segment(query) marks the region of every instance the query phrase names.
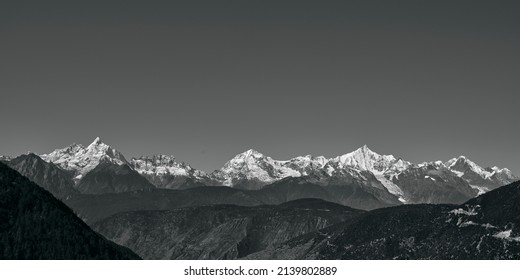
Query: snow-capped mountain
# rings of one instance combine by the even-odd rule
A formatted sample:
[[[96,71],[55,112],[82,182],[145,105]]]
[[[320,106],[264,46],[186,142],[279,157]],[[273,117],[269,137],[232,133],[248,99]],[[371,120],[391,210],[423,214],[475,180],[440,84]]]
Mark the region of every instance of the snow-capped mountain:
[[[373,197],[373,206],[400,203],[457,203],[520,179],[512,174],[510,170],[496,167],[484,168],[462,156],[444,162],[438,161],[416,164],[391,155],[381,155],[369,149],[366,145],[352,152],[330,158],[309,155],[296,157],[288,160],[277,160],[251,149],[237,155],[224,164],[222,168],[209,174],[193,168],[187,163],[177,161],[173,156],[157,155],[149,157],[144,156],[127,161],[123,154],[96,138],[89,146],[75,144],[40,156],[44,161],[55,164],[59,168],[68,171],[74,181],[74,188],[82,193],[93,193],[122,192],[138,190],[149,190],[155,188],[182,189],[200,186],[226,186],[254,190],[291,183],[291,191],[297,185],[306,185],[308,189],[329,188],[327,191],[342,196],[351,203],[356,203],[362,208],[364,202],[350,192],[355,190]],[[0,160],[8,162],[13,159],[1,156]],[[299,195],[304,198],[306,192],[302,191]],[[296,177],[298,180],[285,180]],[[319,186],[315,188],[310,185]]]
[[[374,152],[365,145],[364,146],[354,151],[335,158],[330,159],[329,163],[333,165],[337,168],[351,167],[356,169],[369,171],[375,174],[385,174],[392,175],[401,172],[411,166],[412,164],[399,158],[397,159],[391,155],[381,155]]]
[[[328,177],[336,177],[336,184],[346,173],[353,178],[362,177],[360,171],[370,171],[388,191],[399,198],[402,202],[406,201],[402,192],[390,179],[413,164],[390,155],[380,155],[372,151],[365,145],[353,152],[341,156],[328,159],[322,156],[314,157],[310,155],[297,157],[286,161],[275,160],[254,150],[249,150],[238,155],[229,161],[219,170],[211,174],[212,178],[223,185],[249,189],[258,189],[264,186],[288,177],[298,177],[305,176],[314,183],[322,185],[332,180]],[[359,180],[367,180],[365,177]]]
[[[0,161],[7,162],[13,159],[9,156],[0,155]]]
[[[239,154],[229,161],[219,170],[213,172],[210,176],[213,180],[225,186],[234,186],[249,189],[258,189],[266,185],[288,177],[298,177],[309,174],[322,168],[326,162],[325,157],[317,157],[315,158],[311,156],[299,157],[286,161],[275,160],[257,151],[251,149]]]
[[[174,156],[160,155],[155,155],[151,157],[144,156],[137,158],[132,158],[130,164],[133,168],[135,170],[145,177],[157,187],[161,188],[176,189],[205,185],[209,178],[205,172],[192,168],[189,164],[182,162],[177,162]]]
[[[41,155],[42,159],[48,162],[51,162],[66,170],[73,171],[75,174],[74,179],[77,183],[86,174],[100,164],[101,161],[107,161],[117,165],[129,164],[123,155],[123,154],[104,143],[103,143],[98,136],[91,144],[86,147],[79,144],[73,144],[70,146],[62,149],[58,149],[48,154]]]
[[[342,180],[344,184],[348,184],[352,181],[345,181],[341,174],[349,174],[350,177],[368,180],[361,172],[370,172],[385,189],[403,203],[432,202],[457,203],[492,189],[519,180],[507,168],[501,169],[497,167],[483,168],[463,157],[452,159],[447,162],[437,161],[419,164],[415,164],[392,155],[381,155],[370,150],[366,145],[354,151],[337,157],[330,158],[309,156],[293,158],[285,161],[275,160],[254,150],[249,150],[238,155],[229,161],[220,169],[210,174],[214,184],[250,189],[259,189],[288,177],[304,177],[307,182],[324,186],[332,182],[336,184]],[[429,186],[423,190],[428,194],[420,194],[417,192],[425,186]]]
[[[443,164],[458,176],[466,181],[474,188],[478,190],[480,194],[484,193],[497,187],[511,183],[519,179],[518,177],[514,176],[510,170],[506,168],[499,168],[495,166],[493,167],[483,168],[472,161],[463,156],[459,156],[458,158],[454,158]]]

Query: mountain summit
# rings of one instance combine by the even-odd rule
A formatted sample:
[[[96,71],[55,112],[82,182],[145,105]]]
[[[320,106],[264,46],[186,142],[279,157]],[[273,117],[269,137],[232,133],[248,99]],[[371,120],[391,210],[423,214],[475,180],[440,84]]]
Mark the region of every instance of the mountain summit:
[[[104,143],[97,136],[92,143],[85,148],[84,146],[77,144],[73,144],[70,146],[62,149],[58,149],[48,154],[41,155],[41,158],[46,161],[54,163],[64,169],[75,173],[74,180],[79,181],[86,174],[97,166],[103,161],[107,161],[119,165],[128,164],[127,160],[124,158],[123,154]]]
[[[391,205],[396,201],[400,203],[458,203],[519,179],[506,168],[491,167],[483,168],[463,156],[451,159],[445,162],[439,161],[416,164],[391,155],[378,154],[365,145],[349,153],[330,158],[309,155],[296,157],[288,160],[276,160],[254,149],[250,149],[236,155],[219,169],[209,174],[191,167],[189,164],[177,161],[175,157],[164,155],[144,156],[127,161],[123,154],[105,143],[98,137],[87,146],[76,144],[40,156],[42,159],[72,174],[75,189],[82,193],[94,194],[140,190],[150,190],[154,188],[183,189],[201,186],[223,186],[251,190],[292,186],[291,190],[299,191],[298,197],[304,198],[322,188],[338,188],[345,195],[345,187],[368,194],[376,200],[383,197],[385,205]],[[28,162],[23,165],[17,163],[16,167],[27,174],[32,175],[34,180],[42,180],[43,176],[23,170]],[[14,159],[4,157],[2,160],[8,162]],[[309,191],[303,191],[304,184]],[[65,176],[67,173],[59,172]]]
[[[411,165],[411,163],[398,159],[391,155],[381,155],[370,150],[366,144],[360,148],[350,153],[345,154],[341,156],[331,159],[332,162],[337,162],[341,168],[346,166],[359,169],[368,171],[379,174],[383,174],[389,172],[397,172],[402,171],[407,168]]]

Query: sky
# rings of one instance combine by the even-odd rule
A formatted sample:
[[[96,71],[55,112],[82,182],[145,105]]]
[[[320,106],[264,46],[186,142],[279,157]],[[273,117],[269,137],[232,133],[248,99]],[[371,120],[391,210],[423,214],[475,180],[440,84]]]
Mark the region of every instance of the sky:
[[[308,154],[330,157],[348,153],[365,144],[379,154],[390,154],[417,163],[464,155],[481,165],[507,167],[520,176],[519,119],[520,83],[520,1],[305,1],[247,1],[196,1],[42,1],[4,0],[0,5],[0,154],[15,155],[27,152],[44,153],[76,143],[88,145],[97,136],[130,158],[138,155],[169,154],[201,170],[213,171],[237,154],[251,148],[280,160]]]

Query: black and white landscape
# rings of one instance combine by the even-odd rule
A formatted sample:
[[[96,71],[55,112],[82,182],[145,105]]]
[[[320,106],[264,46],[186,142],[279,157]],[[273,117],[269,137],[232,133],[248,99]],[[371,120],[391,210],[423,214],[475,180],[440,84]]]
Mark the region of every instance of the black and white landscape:
[[[223,164],[222,168],[208,174],[166,155],[144,156],[127,160],[122,153],[97,138],[87,146],[76,144],[41,155],[30,153],[11,158],[2,158],[2,233],[3,258],[130,258],[157,259],[482,259],[520,259],[520,232],[516,227],[520,213],[520,180],[506,168],[482,167],[463,156],[443,161],[415,163],[390,155],[380,155],[365,146],[346,154],[331,158],[306,155],[287,160],[276,160],[253,150],[247,150]],[[53,226],[60,232],[52,236],[67,235],[77,245],[87,241],[81,241],[87,232],[106,243],[93,243],[96,248],[92,256],[67,245],[67,241],[60,238],[50,239],[36,228]],[[130,249],[125,255],[104,252],[110,241]],[[85,233],[61,226],[78,217],[84,222],[74,221]],[[31,212],[19,208],[28,203],[33,206]],[[69,217],[55,216],[57,211],[65,211]],[[12,216],[20,210],[25,216]],[[56,245],[56,251],[45,250]]]
[[[460,0],[257,0],[168,0],[129,1],[115,0],[57,1],[0,1],[0,259],[143,259],[147,260],[282,259],[447,259],[520,259],[520,132],[518,128],[520,96],[520,1]],[[407,275],[424,275],[422,270]]]

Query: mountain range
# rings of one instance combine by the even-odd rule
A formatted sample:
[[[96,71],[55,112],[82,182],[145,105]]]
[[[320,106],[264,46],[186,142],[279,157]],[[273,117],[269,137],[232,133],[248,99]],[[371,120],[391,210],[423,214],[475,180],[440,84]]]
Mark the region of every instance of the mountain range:
[[[207,174],[165,156],[144,157],[127,161],[122,154],[97,139],[87,147],[76,145],[45,155],[27,154],[12,158],[2,157],[0,165],[0,259],[322,259],[520,259],[520,233],[516,227],[520,222],[520,181],[500,186],[496,185],[517,178],[507,169],[480,167],[465,157],[458,157],[446,162],[411,163],[393,156],[379,155],[365,146],[349,154],[329,159],[307,156],[285,161],[278,161],[251,150],[237,156],[217,171]]]
[[[127,160],[122,153],[96,138],[89,146],[75,144],[46,154],[38,155],[30,153],[13,158],[4,157],[0,159],[12,167],[51,192],[58,198],[65,199],[77,194],[97,194],[120,193],[135,191],[151,191],[155,189],[168,189],[177,190],[205,186],[224,186],[244,190],[258,190],[273,188],[285,188],[298,193],[298,198],[320,198],[335,197],[334,201],[344,205],[368,210],[386,206],[415,203],[460,203],[498,187],[519,180],[506,168],[491,167],[487,168],[481,167],[464,156],[456,157],[445,162],[437,161],[416,164],[391,155],[381,155],[364,146],[352,152],[340,156],[329,158],[307,155],[283,161],[277,160],[251,149],[239,154],[224,164],[219,170],[209,173],[192,168],[189,164],[177,161],[175,157],[164,155],[144,156]],[[328,194],[316,197],[317,192]]]

